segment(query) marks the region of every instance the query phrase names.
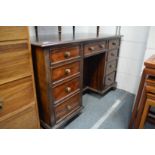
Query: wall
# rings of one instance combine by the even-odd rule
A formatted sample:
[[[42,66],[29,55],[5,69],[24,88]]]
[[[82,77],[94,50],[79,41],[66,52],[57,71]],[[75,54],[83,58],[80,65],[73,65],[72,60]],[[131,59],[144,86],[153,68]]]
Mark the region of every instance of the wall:
[[[125,36],[122,39],[122,43],[120,49],[120,55],[118,67],[117,80],[118,84],[118,88],[125,90],[131,93],[136,94],[140,80],[141,74],[141,70],[145,53],[147,40],[148,37],[149,27],[141,26],[132,26],[128,27],[125,26],[121,27],[121,34]]]
[[[155,54],[155,26],[151,26],[149,31],[147,45],[145,53],[144,60],[145,60],[152,55]]]
[[[149,31],[149,27],[133,26],[127,27],[122,25],[121,29],[121,33],[124,37],[122,39],[122,43],[120,49],[120,57],[118,65],[118,71],[117,76],[118,88],[128,91],[128,92],[136,94],[140,79],[141,74],[141,70],[143,62],[146,49],[147,40],[148,36],[148,33],[153,33]],[[76,33],[96,33],[96,26],[76,26]],[[101,26],[100,29],[100,33],[104,34],[108,34],[115,35],[116,31],[116,26]],[[57,28],[58,27],[55,26],[51,27],[46,27],[46,31],[43,32],[49,34],[49,33],[53,34],[57,34]],[[72,33],[72,26],[63,26],[62,29],[62,33]],[[30,33],[31,37],[35,35],[34,31],[34,27],[30,27]],[[148,46],[148,47],[154,47],[155,49],[155,45],[153,45],[153,42],[149,41]],[[147,54],[148,53],[153,52],[151,51],[153,50],[148,48]],[[149,35],[150,40],[154,36],[150,35]],[[152,31],[154,31],[154,35],[155,33],[155,28],[153,29],[152,27]]]

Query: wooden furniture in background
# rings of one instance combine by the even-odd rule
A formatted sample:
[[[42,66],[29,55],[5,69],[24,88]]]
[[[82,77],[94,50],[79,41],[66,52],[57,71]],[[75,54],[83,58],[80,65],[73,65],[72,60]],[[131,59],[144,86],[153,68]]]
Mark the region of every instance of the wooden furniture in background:
[[[78,35],[73,37],[72,35],[62,35],[60,41],[59,36],[42,36],[37,33],[38,40],[32,42],[32,46],[34,65],[38,98],[41,123],[44,128],[59,128],[76,115],[79,114],[82,108],[82,96],[83,92],[90,91],[97,92],[95,93],[103,94],[109,90],[116,87],[116,81],[115,81],[119,51],[121,36],[110,36],[100,35],[96,38],[96,34],[90,35]]]
[[[32,61],[31,50],[28,31],[28,27],[2,26],[0,28],[0,128],[36,128],[40,128],[39,121],[37,105],[36,94],[35,90],[33,70],[32,65]]]
[[[145,88],[148,87],[148,81],[150,76],[155,77],[155,55],[154,55],[148,59],[144,62],[145,68],[144,67],[143,71],[140,84],[139,87],[136,99],[133,110],[129,126],[129,128],[140,128],[140,124],[142,117],[143,112],[146,102],[147,98],[147,95],[150,95],[148,94],[147,93],[148,90]],[[142,124],[141,122],[141,126],[142,128]],[[144,120],[144,117],[143,118]]]

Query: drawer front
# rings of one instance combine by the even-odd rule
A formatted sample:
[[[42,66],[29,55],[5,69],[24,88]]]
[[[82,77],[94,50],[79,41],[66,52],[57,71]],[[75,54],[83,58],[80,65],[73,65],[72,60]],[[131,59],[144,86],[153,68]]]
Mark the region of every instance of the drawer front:
[[[16,80],[23,77],[28,76],[32,74],[31,67],[30,63],[31,55],[30,51],[28,50],[28,46],[27,42],[23,42],[19,41],[20,42],[11,42],[6,44],[4,43],[0,43],[0,85],[11,81]]]
[[[24,39],[28,39],[28,32],[27,27],[23,26],[0,26],[0,41],[6,41],[17,40]]]
[[[115,49],[119,47],[119,40],[117,39],[113,40],[110,40],[109,43],[109,49]]]
[[[96,52],[103,50],[107,49],[106,48],[106,42],[98,42],[94,43],[90,43],[85,45],[84,48],[84,55],[88,55],[93,53]]]
[[[80,50],[79,46],[74,46],[76,47],[61,48],[51,50],[50,57],[50,59],[52,63],[56,63],[67,60],[79,57],[80,55]]]
[[[26,105],[30,104],[30,103],[34,102],[34,96],[33,89],[32,78],[30,77],[28,78],[27,78],[19,80],[6,84],[0,86],[0,117],[15,111],[21,108]]]
[[[76,78],[68,82],[66,82],[60,85],[55,87],[54,89],[53,87],[53,96],[55,103],[61,99],[63,99],[63,98],[68,96],[73,93],[79,89],[80,89],[80,78]]]
[[[76,95],[72,97],[68,100],[59,105],[55,108],[56,122],[58,122],[63,119],[68,115],[73,112],[80,107],[80,95],[79,93],[77,94]]]
[[[118,50],[111,50],[113,51],[109,51],[108,54],[108,59],[106,60],[110,61],[115,60],[118,56]]]
[[[112,73],[105,77],[105,86],[109,86],[115,82],[115,72]]]
[[[69,77],[77,74],[80,73],[80,63],[79,61],[77,62],[71,63],[66,65],[60,66],[62,67],[53,68],[51,72],[51,77],[53,82],[58,80],[62,80],[61,79]]]
[[[12,116],[8,118],[6,118],[2,120],[2,118],[0,118],[0,128],[3,129],[36,129],[41,127],[39,125],[37,113],[35,105],[33,105],[29,107]]]
[[[113,61],[108,63],[107,62],[106,71],[106,75],[116,70],[117,66],[117,61]]]

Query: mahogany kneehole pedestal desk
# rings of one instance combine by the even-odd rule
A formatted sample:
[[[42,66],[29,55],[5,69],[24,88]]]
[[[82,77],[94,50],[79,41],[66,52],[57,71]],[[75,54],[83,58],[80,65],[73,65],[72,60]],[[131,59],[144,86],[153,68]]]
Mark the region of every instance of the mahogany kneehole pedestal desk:
[[[45,128],[59,128],[76,115],[79,114],[82,108],[82,96],[84,91],[89,90],[101,94],[103,94],[112,88],[116,88],[117,84],[115,80],[117,68],[118,59],[119,55],[119,49],[121,40],[121,36],[98,36],[98,37],[91,35],[87,36],[82,35],[74,36],[65,35],[60,38],[57,36],[39,36],[36,41],[32,41],[32,49],[34,64],[36,83],[41,125]]]

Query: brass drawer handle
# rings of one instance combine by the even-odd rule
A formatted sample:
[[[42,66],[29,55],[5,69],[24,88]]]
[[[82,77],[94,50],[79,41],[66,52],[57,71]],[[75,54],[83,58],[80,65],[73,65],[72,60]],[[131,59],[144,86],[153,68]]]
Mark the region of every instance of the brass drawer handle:
[[[67,51],[64,53],[64,57],[67,58],[69,58],[71,54],[69,53],[71,52]]]
[[[98,45],[101,47],[99,48],[105,48],[105,45],[103,44]]]
[[[94,51],[96,49],[93,47],[89,47],[89,50]]]
[[[65,74],[68,75],[71,73],[71,69],[65,69]]]
[[[67,105],[67,109],[70,110],[71,110],[72,107],[69,105]]]
[[[68,94],[69,93],[71,92],[71,87],[66,87],[65,90]]]
[[[2,110],[3,106],[3,102],[4,101],[0,100],[0,110]]]

